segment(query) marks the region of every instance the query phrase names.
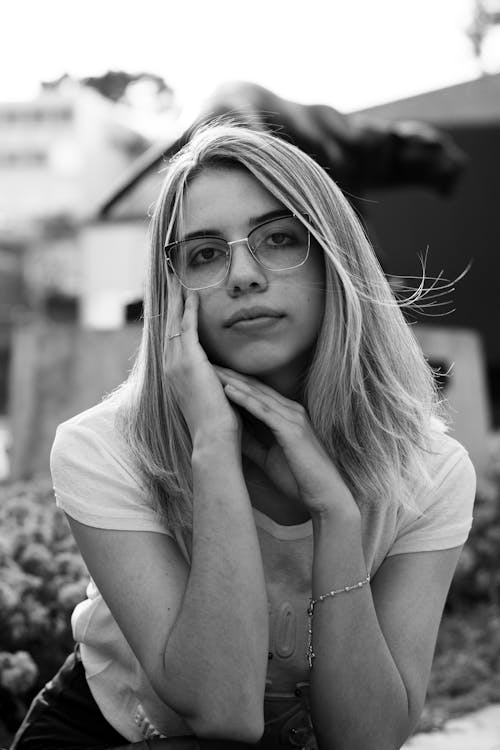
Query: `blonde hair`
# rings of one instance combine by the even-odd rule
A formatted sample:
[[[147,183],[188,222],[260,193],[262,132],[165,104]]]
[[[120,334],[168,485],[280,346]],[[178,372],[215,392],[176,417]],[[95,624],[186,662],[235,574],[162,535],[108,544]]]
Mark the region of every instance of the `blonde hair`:
[[[128,381],[123,386],[122,428],[141,468],[154,505],[172,528],[190,528],[192,509],[191,442],[189,432],[164,371],[174,312],[178,311],[182,292],[177,280],[165,267],[164,244],[179,237],[179,223],[185,189],[201,170],[216,166],[244,169],[253,175],[268,191],[295,214],[309,216],[304,221],[324,253],[326,285],[324,318],[306,379],[303,399],[312,425],[358,502],[410,502],[416,485],[421,480],[423,451],[429,448],[432,429],[445,426],[439,420],[439,405],[433,375],[406,321],[356,215],[336,184],[311,158],[292,145],[264,131],[220,122],[200,127],[170,163],[150,224],[150,257],[145,289],[143,334],[140,349]]]

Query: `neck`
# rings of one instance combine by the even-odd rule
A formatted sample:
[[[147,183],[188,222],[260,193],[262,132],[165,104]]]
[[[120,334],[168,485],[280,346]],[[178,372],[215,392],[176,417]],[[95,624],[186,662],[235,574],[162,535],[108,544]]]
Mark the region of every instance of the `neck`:
[[[259,380],[273,389],[286,398],[302,403],[306,373],[311,360],[310,351],[284,366],[261,374],[257,376]]]
[[[285,372],[270,373],[259,377],[259,380],[270,387],[284,397],[295,401],[302,402],[302,384],[298,378],[294,377],[292,373],[284,371]]]
[[[257,376],[258,380],[267,385],[284,397],[299,403],[303,403],[303,395],[305,375],[309,358],[304,356],[299,360],[289,363],[284,367],[263,373]],[[269,448],[275,441],[274,437],[270,428],[245,410],[240,411],[246,429],[257,439],[264,445]]]

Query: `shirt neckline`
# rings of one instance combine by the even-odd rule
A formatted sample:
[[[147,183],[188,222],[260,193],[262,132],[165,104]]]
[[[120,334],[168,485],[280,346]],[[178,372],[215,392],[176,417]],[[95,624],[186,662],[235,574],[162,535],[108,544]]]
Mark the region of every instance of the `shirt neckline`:
[[[308,537],[312,535],[312,523],[311,519],[299,524],[291,525],[283,525],[278,523],[258,509],[253,508],[253,510],[256,526],[264,530],[277,539],[290,540],[304,538]]]

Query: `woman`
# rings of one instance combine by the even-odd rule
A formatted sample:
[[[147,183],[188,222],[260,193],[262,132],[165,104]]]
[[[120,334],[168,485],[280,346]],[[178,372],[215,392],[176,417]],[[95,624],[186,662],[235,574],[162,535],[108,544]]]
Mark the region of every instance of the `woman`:
[[[59,426],[51,463],[57,502],[64,510],[92,577],[87,600],[78,605],[71,621],[80,653],[66,666],[72,675],[85,673],[85,708],[75,710],[84,738],[92,706],[111,733],[69,744],[63,729],[50,747],[100,747],[139,742],[145,738],[183,736],[280,746],[390,750],[401,746],[414,729],[422,709],[439,622],[449,585],[470,526],[475,477],[466,451],[445,432],[430,371],[402,315],[358,221],[337,186],[308,156],[272,135],[225,123],[201,128],[170,164],[153,217],[142,345],[129,381],[109,399]],[[46,746],[30,742],[36,717],[18,735],[16,750]]]

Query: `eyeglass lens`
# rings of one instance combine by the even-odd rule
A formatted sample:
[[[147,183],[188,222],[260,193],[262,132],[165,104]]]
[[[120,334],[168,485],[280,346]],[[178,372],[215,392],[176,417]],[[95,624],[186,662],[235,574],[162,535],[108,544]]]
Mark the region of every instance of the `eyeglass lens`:
[[[293,268],[302,264],[307,256],[309,240],[308,230],[296,217],[286,216],[259,225],[249,233],[247,240],[254,257],[262,266],[270,270],[283,270]],[[231,248],[224,239],[215,237],[198,237],[176,243],[171,247],[169,255],[171,266],[182,284],[191,289],[198,289],[215,285],[223,280],[226,275],[230,260]]]

